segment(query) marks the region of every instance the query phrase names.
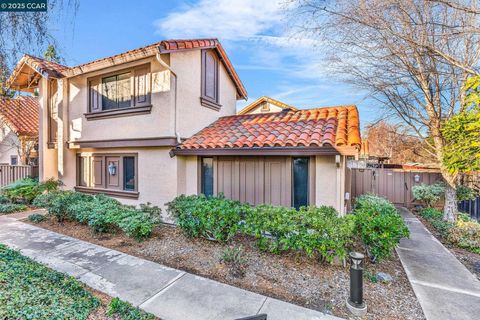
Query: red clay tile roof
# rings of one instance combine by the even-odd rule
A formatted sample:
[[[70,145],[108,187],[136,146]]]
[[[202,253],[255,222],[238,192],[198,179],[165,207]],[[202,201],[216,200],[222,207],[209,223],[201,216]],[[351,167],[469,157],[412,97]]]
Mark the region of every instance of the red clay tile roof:
[[[20,96],[15,99],[10,99],[4,98],[0,99],[0,117],[18,136],[38,136],[39,122],[39,107],[37,99],[33,97]]]
[[[110,66],[156,55],[158,53],[166,53],[178,51],[211,48],[216,50],[221,60],[235,84],[237,91],[239,97],[247,99],[247,92],[226,53],[217,38],[211,39],[170,40],[163,41],[108,57],[91,61],[74,67],[67,67],[62,65],[29,55],[25,55],[16,66],[10,78],[11,83],[23,66],[24,62],[41,74],[45,73],[49,76],[56,78],[69,77],[101,69]]]
[[[321,147],[325,146],[342,147],[352,146],[359,147],[361,142],[358,111],[356,106],[340,106],[305,110],[285,110],[279,113],[239,115],[223,117],[184,141],[178,148],[183,149],[197,149],[275,147]]]

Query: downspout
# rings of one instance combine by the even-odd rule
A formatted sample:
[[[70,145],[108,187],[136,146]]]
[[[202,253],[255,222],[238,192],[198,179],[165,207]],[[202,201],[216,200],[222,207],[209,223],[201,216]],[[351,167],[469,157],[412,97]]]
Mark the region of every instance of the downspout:
[[[179,144],[181,143],[180,133],[177,130],[177,77],[176,73],[172,70],[168,64],[164,62],[162,58],[160,53],[157,53],[156,56],[157,61],[165,68],[171,72],[171,73],[174,77],[174,128],[174,133],[176,137],[178,145]]]

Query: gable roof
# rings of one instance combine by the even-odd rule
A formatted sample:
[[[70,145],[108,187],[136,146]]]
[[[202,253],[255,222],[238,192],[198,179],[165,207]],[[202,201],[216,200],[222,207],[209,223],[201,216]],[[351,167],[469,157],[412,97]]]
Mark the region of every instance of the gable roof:
[[[236,87],[238,97],[247,99],[247,92],[221,44],[215,37],[210,39],[169,40],[166,40],[101,59],[94,60],[83,64],[72,67],[63,66],[46,60],[28,55],[24,56],[17,65],[9,80],[10,84],[14,85],[15,79],[18,75],[17,67],[20,70],[25,63],[40,74],[57,78],[70,77],[103,69],[108,67],[117,65],[156,55],[158,53],[168,53],[180,51],[206,49],[215,49],[219,57],[233,81]]]
[[[186,140],[177,148],[181,150],[219,149],[226,148],[236,149],[249,148],[316,147],[352,147],[359,149],[361,142],[358,111],[356,106],[339,106],[304,110],[286,110],[276,113],[255,114],[228,116],[221,118]]]
[[[4,121],[18,136],[38,136],[39,122],[39,105],[36,97],[20,96],[14,99],[4,98],[0,99],[0,119]]]
[[[8,86],[15,89],[21,86],[21,83],[26,83],[27,87],[22,88],[23,91],[32,92],[34,87],[38,85],[38,81],[41,77],[58,79],[63,78],[67,75],[70,68],[66,66],[57,63],[33,56],[25,54],[16,65],[8,80]]]
[[[298,110],[298,109],[272,98],[266,96],[262,96],[253,102],[242,109],[236,114],[240,115],[247,114],[263,103],[269,103],[284,109]]]

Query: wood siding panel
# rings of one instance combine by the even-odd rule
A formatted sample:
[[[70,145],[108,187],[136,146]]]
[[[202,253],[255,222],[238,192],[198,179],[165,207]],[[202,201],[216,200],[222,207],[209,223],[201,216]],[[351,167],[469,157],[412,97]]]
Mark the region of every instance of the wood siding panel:
[[[227,198],[249,203],[253,205],[257,205],[263,203],[269,203],[274,205],[291,206],[291,159],[286,157],[217,157],[214,162],[214,176],[216,189],[213,191],[217,194],[222,192]]]

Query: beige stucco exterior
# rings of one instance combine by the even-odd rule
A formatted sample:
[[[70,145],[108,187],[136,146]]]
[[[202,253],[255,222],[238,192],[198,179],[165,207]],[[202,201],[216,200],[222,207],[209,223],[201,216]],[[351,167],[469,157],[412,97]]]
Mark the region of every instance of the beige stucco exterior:
[[[151,146],[81,147],[87,142],[132,140],[150,138],[171,138],[176,139],[189,137],[222,116],[235,115],[236,111],[237,90],[235,85],[223,64],[219,64],[219,103],[221,107],[219,111],[203,106],[200,101],[201,91],[201,50],[188,50],[164,54],[159,57],[168,67],[159,62],[156,56],[147,57],[135,61],[112,66],[96,71],[56,80],[42,78],[39,85],[40,123],[39,149],[40,153],[40,180],[53,178],[62,180],[65,189],[73,189],[78,185],[77,176],[77,157],[98,154],[135,154],[137,158],[137,186],[138,198],[117,198],[127,204],[151,203],[160,207],[180,194],[196,194],[200,192],[199,156],[173,156],[170,152],[173,146]],[[93,77],[144,64],[150,64],[151,77],[148,79],[151,86],[151,113],[140,114],[98,119],[87,119],[89,92],[88,81]],[[345,180],[346,174],[345,157],[341,156],[337,164],[335,156],[315,156],[311,168],[314,179],[312,189],[314,196],[311,204],[333,206],[341,213],[345,213]],[[56,119],[58,127],[56,147],[48,146],[48,118],[49,90],[48,81],[58,81],[57,99],[55,105],[58,115]],[[282,188],[290,188],[290,184],[284,184]],[[272,105],[271,110],[279,107]]]

